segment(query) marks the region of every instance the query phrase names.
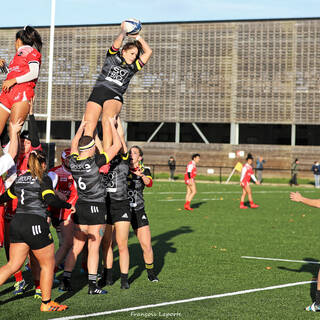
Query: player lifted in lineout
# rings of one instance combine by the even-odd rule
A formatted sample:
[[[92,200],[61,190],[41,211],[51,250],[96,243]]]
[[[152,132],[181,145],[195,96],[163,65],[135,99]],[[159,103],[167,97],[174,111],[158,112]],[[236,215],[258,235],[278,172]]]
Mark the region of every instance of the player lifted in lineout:
[[[248,193],[249,204],[250,203],[250,208],[257,208],[260,206],[253,202],[252,193],[251,189],[249,184],[251,179],[257,184],[261,184],[260,183],[256,178],[254,174],[252,166],[253,160],[253,156],[249,152],[246,159],[247,163],[243,166],[241,173],[240,184],[242,188],[242,194],[240,202],[240,209],[246,209],[248,208],[244,203],[245,198]]]
[[[150,58],[152,54],[152,50],[140,34],[128,34],[125,25],[122,21],[120,33],[114,41],[111,47],[107,52],[105,61],[100,74],[98,77],[87,103],[84,119],[87,122],[84,135],[92,136],[100,116],[102,113],[103,140],[104,148],[109,148],[112,144],[112,133],[108,118],[118,116],[121,110],[123,102],[123,96],[127,89],[130,81],[136,72],[140,71]],[[125,43],[121,50],[119,50],[127,34],[130,37],[134,40]]]

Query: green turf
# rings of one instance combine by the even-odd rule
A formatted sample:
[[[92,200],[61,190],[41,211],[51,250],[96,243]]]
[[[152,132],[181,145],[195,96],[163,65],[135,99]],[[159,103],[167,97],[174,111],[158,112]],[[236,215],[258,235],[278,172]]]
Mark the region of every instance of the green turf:
[[[198,183],[198,192],[192,204],[195,208],[193,212],[183,211],[185,184],[178,182],[155,182],[152,189],[147,189],[145,195],[147,210],[151,226],[156,269],[159,274],[160,283],[151,283],[147,281],[140,246],[131,232],[129,246],[131,257],[129,276],[132,282],[130,290],[120,290],[118,263],[118,254],[116,250],[115,276],[116,280],[106,296],[87,296],[86,276],[80,275],[78,268],[71,279],[77,292],[63,294],[53,288],[53,298],[68,305],[70,309],[62,313],[40,314],[39,309],[40,302],[33,299],[33,291],[29,290],[25,295],[18,298],[13,297],[10,288],[13,284],[12,279],[0,288],[0,319],[43,319],[100,312],[172,301],[220,294],[310,280],[317,275],[318,266],[313,264],[241,259],[243,255],[298,260],[319,260],[318,245],[318,222],[320,210],[289,201],[290,188],[285,186],[252,186],[254,198],[261,207],[257,209],[239,210],[239,200],[241,192],[240,186]],[[245,294],[145,309],[96,317],[91,319],[282,319],[308,319],[315,316],[303,310],[312,300],[310,294],[314,289],[314,283],[299,286]],[[320,192],[309,188],[294,188],[309,197],[316,198],[320,196]],[[0,250],[0,265],[5,263],[4,250]],[[29,273],[25,272],[25,276],[30,279]]]
[[[208,181],[221,182],[223,183],[227,181],[228,177],[223,175],[222,174],[221,179],[218,173],[214,175],[197,175],[197,180],[200,181]],[[263,183],[283,184],[288,185],[289,183],[290,177],[285,178],[279,177],[275,174],[275,177],[269,178],[263,178]],[[314,179],[302,178],[299,177],[298,180],[299,184],[310,185],[314,185]],[[168,180],[169,176],[169,174],[168,173],[160,172],[156,172],[155,175],[157,179],[163,179]],[[239,183],[240,178],[240,174],[236,172],[230,179],[231,182],[234,182]],[[178,181],[184,181],[184,174],[176,174],[175,176],[175,180]]]

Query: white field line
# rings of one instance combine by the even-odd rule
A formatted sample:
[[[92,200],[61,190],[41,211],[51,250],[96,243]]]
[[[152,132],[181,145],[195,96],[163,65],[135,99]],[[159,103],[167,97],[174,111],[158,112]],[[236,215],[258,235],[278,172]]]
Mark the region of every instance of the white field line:
[[[178,201],[185,201],[185,197],[184,199],[168,199],[156,200],[159,201],[163,202]],[[198,201],[219,201],[224,199],[213,198],[211,199],[207,198],[204,198],[206,199],[195,199]]]
[[[277,289],[307,284],[314,283],[317,281],[304,281],[302,282],[290,283],[279,285],[261,288],[251,289],[233,292],[214,295],[210,296],[198,297],[188,299],[166,302],[155,304],[126,308],[101,312],[83,315],[77,315],[65,317],[57,318],[53,318],[50,320],[67,320],[85,318],[100,316],[118,313],[122,312],[126,312],[144,309],[160,307],[178,304],[205,300],[225,297],[245,294],[250,293]]]
[[[241,189],[239,187],[239,191],[223,191],[213,192],[215,191],[209,192],[197,192],[197,194],[239,194],[241,193]],[[273,194],[284,193],[288,194],[290,192],[288,191],[260,191],[254,190],[254,194],[268,194],[266,193]],[[157,194],[157,195],[161,194],[165,195],[166,194],[184,194],[187,192],[145,192],[144,195],[146,195]],[[316,191],[305,190],[307,191],[302,191],[305,193],[313,193]]]
[[[245,256],[241,256],[241,258],[246,259],[264,260],[275,261],[290,262],[301,263],[316,264],[320,264],[320,262],[313,261],[307,260],[290,260],[286,259],[272,258],[259,257]]]

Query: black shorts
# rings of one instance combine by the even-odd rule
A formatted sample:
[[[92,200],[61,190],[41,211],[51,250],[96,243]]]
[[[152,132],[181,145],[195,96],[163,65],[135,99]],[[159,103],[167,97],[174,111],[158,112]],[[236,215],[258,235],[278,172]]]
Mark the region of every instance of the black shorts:
[[[125,200],[119,200],[121,201],[112,200],[107,202],[108,215],[107,216],[107,224],[113,225],[115,223],[121,221],[125,221],[130,222],[131,220],[131,215],[130,204],[129,199]]]
[[[111,90],[106,87],[95,87],[89,97],[88,102],[94,102],[98,104],[102,107],[103,107],[104,102],[108,100],[116,100],[121,102],[122,103],[123,103],[123,99],[122,95],[118,94]]]
[[[53,243],[52,236],[50,232],[49,225],[44,217],[38,215],[32,214],[16,214],[10,224],[10,243],[26,243],[32,250],[36,250],[41,249]]]
[[[133,209],[131,209],[132,218],[131,221],[131,225],[134,230],[135,230],[144,226],[150,225],[149,224],[149,223],[147,215],[145,212],[144,208],[136,211]]]
[[[106,224],[106,216],[107,214],[106,207],[105,203],[91,202],[93,203],[85,202],[80,202],[78,201],[75,206],[76,210],[74,214],[74,223],[80,225],[95,225]]]

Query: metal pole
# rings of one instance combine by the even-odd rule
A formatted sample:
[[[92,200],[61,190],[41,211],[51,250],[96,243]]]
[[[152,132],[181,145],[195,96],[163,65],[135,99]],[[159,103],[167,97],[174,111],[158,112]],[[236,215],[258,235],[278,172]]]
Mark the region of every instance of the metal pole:
[[[55,4],[56,0],[51,0],[51,15],[50,36],[50,41],[49,62],[49,67],[48,88],[48,96],[47,111],[46,132],[46,143],[50,143],[51,112],[52,90],[53,67],[53,62],[54,40],[54,36],[55,8]]]

